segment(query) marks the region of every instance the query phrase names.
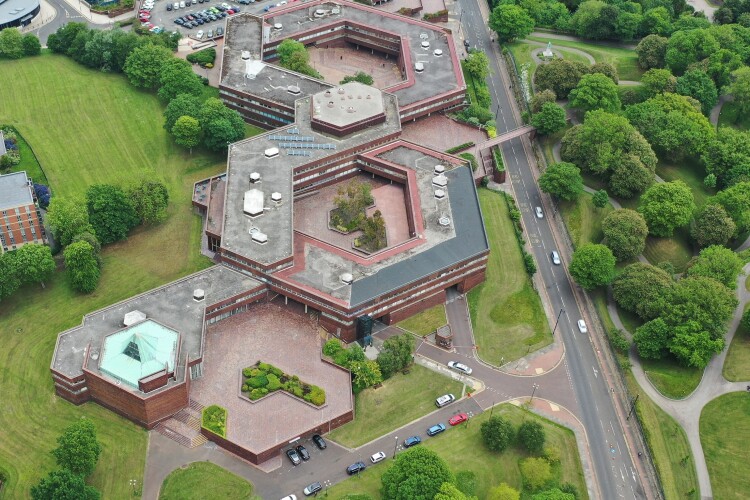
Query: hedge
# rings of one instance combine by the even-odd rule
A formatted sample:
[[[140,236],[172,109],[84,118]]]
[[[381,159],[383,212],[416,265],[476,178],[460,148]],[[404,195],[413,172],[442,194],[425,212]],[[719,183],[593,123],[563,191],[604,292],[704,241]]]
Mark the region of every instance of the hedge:
[[[317,406],[325,404],[326,397],[323,389],[315,385],[308,384],[300,380],[298,376],[286,374],[279,368],[267,363],[258,362],[255,366],[244,368],[242,372],[244,379],[241,389],[243,393],[247,393],[247,397],[254,401],[278,390],[283,390]],[[336,351],[333,343],[326,343],[330,350]],[[343,349],[335,353],[347,355],[347,351]]]
[[[451,154],[456,153],[469,148],[475,145],[475,143],[473,142],[467,142],[451,148],[450,148],[445,151],[446,153]]]
[[[202,427],[213,433],[225,438],[226,438],[226,430],[227,410],[224,408],[217,405],[212,405],[203,409],[202,414]]]

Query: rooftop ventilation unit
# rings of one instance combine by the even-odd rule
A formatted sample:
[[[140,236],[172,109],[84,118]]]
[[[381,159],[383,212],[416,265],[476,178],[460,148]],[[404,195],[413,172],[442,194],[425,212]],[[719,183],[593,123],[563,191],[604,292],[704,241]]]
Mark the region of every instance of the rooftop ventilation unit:
[[[241,56],[242,60],[249,60],[251,57],[251,53],[248,51],[242,51]]]
[[[429,41],[425,40],[421,42],[421,46],[423,49],[427,49],[431,46],[430,45]]]
[[[301,94],[301,90],[299,86],[291,85],[290,84],[287,88],[288,93],[292,94],[293,95],[299,95]]]
[[[275,148],[269,148],[265,150],[264,155],[268,159],[276,157],[279,155],[279,149],[274,147]]]
[[[252,233],[251,237],[253,242],[260,244],[264,244],[267,243],[268,239],[267,235],[259,231],[255,231],[257,232]]]
[[[446,216],[442,216],[438,219],[438,223],[442,226],[449,226],[451,222],[450,218]]]
[[[442,56],[443,52],[441,49],[437,49],[433,51],[433,55],[436,57],[438,57]]]
[[[125,314],[123,321],[123,326],[127,327],[145,320],[147,318],[146,314],[138,310],[134,310]]]
[[[423,72],[424,70],[424,64],[420,62],[416,62],[414,67],[416,72],[419,73]]]
[[[281,193],[277,192],[273,192],[271,195],[271,197],[272,201],[278,204],[279,202],[280,204],[282,200],[282,196]]]
[[[251,184],[254,184],[260,181],[261,179],[260,173],[254,172],[249,175],[249,180]]]
[[[343,87],[339,87],[337,92],[341,95],[345,94],[345,89]]]
[[[445,196],[445,191],[441,189],[436,189],[434,193],[436,199],[443,199]]]
[[[347,285],[351,285],[353,282],[353,275],[350,273],[344,273],[340,275],[341,282]]]
[[[445,167],[444,166],[439,164],[440,165],[435,165],[434,170],[434,174],[436,175],[440,175],[444,173],[445,169]]]
[[[200,302],[204,300],[205,298],[205,293],[203,289],[195,289],[193,294],[193,298],[196,302]]]
[[[320,18],[325,16],[326,15],[326,11],[323,9],[316,9],[313,15],[316,18]]]
[[[251,217],[257,217],[263,214],[264,206],[263,208],[264,197],[263,192],[257,189],[252,189],[244,193],[243,213]]]
[[[440,174],[436,176],[434,176],[432,181],[434,185],[440,188],[444,188],[446,187],[448,183],[448,179],[445,175],[441,174]]]
[[[347,109],[347,113],[354,113],[356,111],[354,107],[350,106]]]
[[[281,31],[283,28],[283,27],[282,23],[276,23],[273,25],[273,29],[277,31]]]
[[[331,14],[334,15],[338,15],[340,12],[340,8],[338,7],[333,7],[331,10]]]

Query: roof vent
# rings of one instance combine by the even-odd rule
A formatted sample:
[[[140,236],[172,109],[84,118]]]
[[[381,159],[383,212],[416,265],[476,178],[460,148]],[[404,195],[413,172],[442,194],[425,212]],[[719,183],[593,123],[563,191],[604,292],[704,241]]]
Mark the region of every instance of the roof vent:
[[[276,203],[280,203],[282,201],[282,197],[281,193],[277,192],[273,192],[271,195],[271,199]]]
[[[449,226],[451,222],[451,220],[449,217],[445,216],[441,216],[438,220],[438,223],[442,226]]]
[[[434,174],[437,175],[443,174],[445,170],[445,166],[439,164],[434,166]]]
[[[354,107],[350,106],[347,108],[347,112],[350,113],[354,113],[356,111]]]
[[[448,180],[446,176],[442,174],[441,174],[434,176],[432,181],[434,185],[440,188],[444,188],[448,185]]]
[[[193,295],[193,299],[197,302],[203,301],[205,298],[205,293],[203,289],[195,289]]]
[[[287,88],[288,93],[295,95],[299,95],[301,92],[301,90],[299,86],[291,85],[290,84]]]
[[[241,55],[242,60],[248,60],[251,58],[251,54],[250,51],[243,51],[242,50]]]
[[[345,92],[344,88],[343,87],[339,87],[338,92],[338,94],[342,94],[342,96]]]
[[[425,40],[421,42],[421,46],[423,49],[427,49],[431,46],[430,45],[429,41]]]
[[[333,101],[329,101],[327,105],[328,108],[333,108],[335,105]]]
[[[441,49],[437,49],[433,51],[433,55],[437,57],[438,57],[442,56],[443,52]]]
[[[125,314],[123,321],[123,325],[127,327],[140,322],[147,318],[146,314],[138,310],[134,310]]]
[[[332,95],[332,93],[330,89],[328,91],[327,89],[324,95],[326,96],[324,97],[331,97]]]
[[[259,182],[261,179],[260,173],[254,172],[249,175],[249,182],[253,184]]]
[[[336,7],[333,7],[331,10],[331,14],[336,15],[338,15],[340,12],[340,8]]]
[[[272,158],[279,156],[279,149],[275,147],[271,148],[266,149],[264,153],[265,157],[269,159]]]
[[[314,13],[314,17],[319,18],[325,16],[325,10],[321,9],[316,9]]]
[[[424,64],[421,62],[416,62],[414,68],[415,66],[415,71],[418,73],[420,73],[424,71]]]
[[[283,27],[282,23],[276,23],[273,25],[273,29],[279,31],[283,29]]]
[[[370,94],[367,94],[366,96],[366,100],[367,98],[368,100],[372,98]]]
[[[351,285],[353,282],[353,275],[350,273],[344,273],[340,275],[341,282],[347,285]]]
[[[267,243],[268,239],[267,235],[259,231],[257,231],[251,234],[252,241],[253,241],[259,244],[263,244]]]
[[[264,206],[263,208],[264,197],[263,192],[257,189],[252,189],[244,193],[243,213],[251,217],[256,217],[263,214]]]
[[[443,199],[445,196],[445,191],[441,189],[436,189],[434,194],[436,199]]]

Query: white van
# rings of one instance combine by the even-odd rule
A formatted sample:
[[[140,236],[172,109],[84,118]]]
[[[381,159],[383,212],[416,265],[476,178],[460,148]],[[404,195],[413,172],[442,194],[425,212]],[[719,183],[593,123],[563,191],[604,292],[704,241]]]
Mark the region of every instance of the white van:
[[[435,403],[438,408],[441,408],[455,401],[455,396],[452,394],[446,394],[436,399]]]

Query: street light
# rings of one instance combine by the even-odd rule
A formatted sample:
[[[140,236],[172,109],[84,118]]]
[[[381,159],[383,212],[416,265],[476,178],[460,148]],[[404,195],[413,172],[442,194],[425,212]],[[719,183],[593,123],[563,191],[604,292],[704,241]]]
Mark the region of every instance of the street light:
[[[565,311],[561,308],[557,317],[557,319],[555,325],[553,329],[552,335],[554,336],[554,334],[558,325],[560,317]]]
[[[530,405],[533,401],[533,399],[535,392],[539,387],[539,385],[535,383],[533,384],[533,388],[530,400]]]
[[[393,457],[395,460],[396,454],[398,443],[398,438],[396,435],[395,438],[394,453]]]

